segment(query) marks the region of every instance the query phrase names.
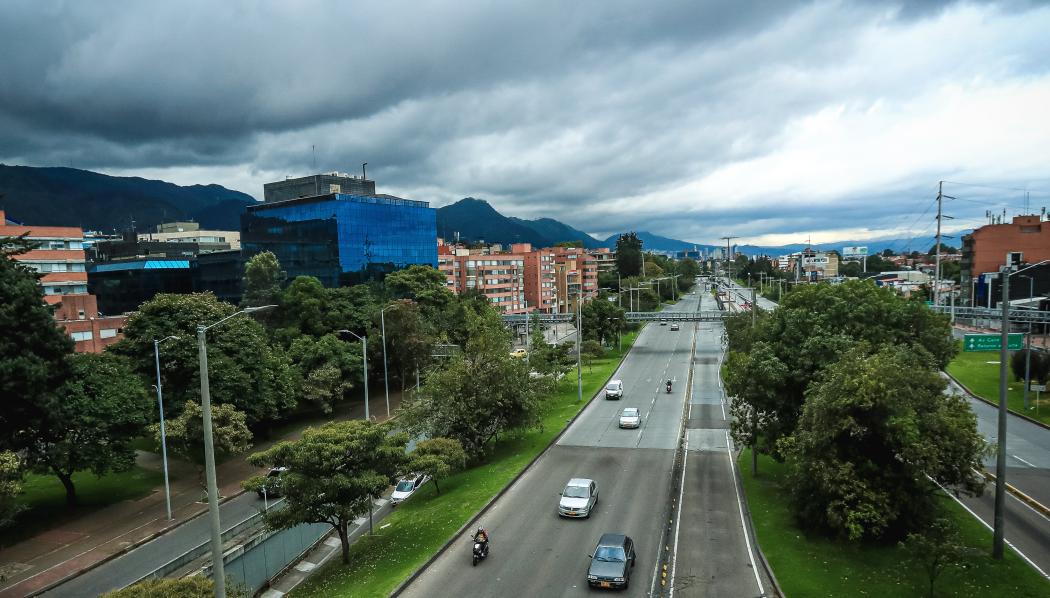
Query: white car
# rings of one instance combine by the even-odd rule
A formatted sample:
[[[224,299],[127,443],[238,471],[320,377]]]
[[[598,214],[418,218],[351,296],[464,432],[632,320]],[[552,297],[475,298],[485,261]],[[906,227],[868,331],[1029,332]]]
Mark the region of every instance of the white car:
[[[558,507],[559,516],[570,517],[589,517],[596,503],[598,496],[598,489],[595,480],[580,478],[571,478],[560,496]]]
[[[623,410],[619,418],[619,428],[639,428],[641,420],[639,408],[629,407],[624,409]]]
[[[393,492],[390,499],[391,505],[395,506],[405,501],[429,480],[429,477],[423,474],[411,474],[400,479]]]
[[[612,380],[607,385],[605,391],[605,399],[621,399],[623,396],[623,384],[621,380]]]

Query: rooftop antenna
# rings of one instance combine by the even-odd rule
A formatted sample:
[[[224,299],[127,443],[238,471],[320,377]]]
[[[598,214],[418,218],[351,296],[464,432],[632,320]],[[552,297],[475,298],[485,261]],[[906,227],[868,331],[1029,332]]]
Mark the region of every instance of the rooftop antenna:
[[[366,162],[362,164],[362,180],[364,180],[367,178],[366,175],[366,167],[368,163]]]
[[[316,172],[317,171],[316,160],[316,156],[315,145],[312,144],[311,147],[312,155],[313,167],[313,171]]]

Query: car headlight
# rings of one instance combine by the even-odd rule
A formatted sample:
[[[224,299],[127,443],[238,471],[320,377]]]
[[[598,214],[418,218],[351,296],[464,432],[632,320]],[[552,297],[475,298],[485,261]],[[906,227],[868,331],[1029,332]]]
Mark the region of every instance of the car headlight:
[[[596,580],[597,578],[597,576],[595,575],[589,575],[587,576],[588,580]]]
[[[623,582],[624,580],[624,578],[620,577],[614,578],[614,581],[617,582]]]

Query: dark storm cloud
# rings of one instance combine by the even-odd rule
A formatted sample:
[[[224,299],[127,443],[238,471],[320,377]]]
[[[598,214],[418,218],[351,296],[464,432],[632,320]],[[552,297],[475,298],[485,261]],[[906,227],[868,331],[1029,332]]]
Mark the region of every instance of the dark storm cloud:
[[[789,141],[788,124],[837,105],[853,112],[904,102],[945,85],[981,77],[1004,78],[1045,74],[1044,48],[1028,48],[1034,34],[1013,35],[1015,47],[989,33],[990,44],[973,43],[965,60],[931,50],[932,57],[879,55],[895,51],[878,44],[882,35],[897,35],[907,44],[909,27],[970,6],[935,2],[621,2],[340,2],[16,2],[5,7],[0,36],[0,160],[38,165],[59,164],[122,172],[211,173],[217,180],[176,181],[246,185],[240,189],[258,196],[266,179],[310,171],[316,154],[317,170],[354,170],[365,160],[383,190],[442,204],[468,195],[489,198],[501,211],[526,217],[552,216],[597,233],[635,226],[695,240],[713,236],[708,227],[736,227],[753,235],[838,226],[828,210],[807,207],[807,202],[829,200],[820,190],[793,190],[778,219],[768,218],[772,193],[755,202],[725,192],[689,194],[689,185],[729,166],[774,154]],[[903,201],[878,202],[879,193],[870,191],[840,200],[839,208],[878,224],[907,206]],[[988,20],[1032,9],[1024,2],[979,9]],[[645,200],[633,213],[623,206],[633,197]]]

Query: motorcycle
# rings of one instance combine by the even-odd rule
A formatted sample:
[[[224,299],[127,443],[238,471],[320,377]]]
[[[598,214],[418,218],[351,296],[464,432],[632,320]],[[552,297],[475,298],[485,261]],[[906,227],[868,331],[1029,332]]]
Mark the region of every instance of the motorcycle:
[[[669,394],[672,392],[672,382],[670,381],[669,380],[666,384],[666,393]]]
[[[476,566],[479,560],[485,559],[488,555],[489,549],[489,541],[478,541],[476,538],[473,543],[472,565]]]

